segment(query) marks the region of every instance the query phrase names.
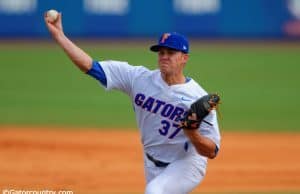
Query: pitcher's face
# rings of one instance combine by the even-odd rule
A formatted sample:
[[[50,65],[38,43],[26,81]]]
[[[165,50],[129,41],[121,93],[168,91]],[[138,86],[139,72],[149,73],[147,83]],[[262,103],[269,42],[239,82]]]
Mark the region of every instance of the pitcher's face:
[[[162,47],[158,52],[158,65],[161,72],[165,74],[172,74],[180,71],[182,72],[185,65],[188,59],[188,54],[183,53],[183,52],[167,48]]]

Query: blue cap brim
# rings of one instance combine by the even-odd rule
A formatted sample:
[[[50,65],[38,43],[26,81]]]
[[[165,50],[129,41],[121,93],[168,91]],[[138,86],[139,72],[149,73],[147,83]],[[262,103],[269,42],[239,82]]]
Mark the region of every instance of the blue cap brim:
[[[174,50],[179,51],[186,53],[187,53],[187,52],[180,50],[179,50],[175,47],[174,47],[167,45],[154,45],[150,47],[150,50],[154,52],[158,52],[160,49],[161,48],[169,48]]]

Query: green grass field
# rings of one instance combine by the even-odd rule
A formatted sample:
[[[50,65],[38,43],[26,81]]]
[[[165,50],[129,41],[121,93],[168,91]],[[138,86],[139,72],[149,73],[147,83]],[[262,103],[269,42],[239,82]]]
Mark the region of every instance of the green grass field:
[[[42,125],[92,127],[136,127],[134,115],[130,101],[126,95],[116,91],[110,92],[105,92],[98,82],[83,74],[73,66],[61,49],[53,43],[47,43],[24,41],[11,43],[6,41],[0,43],[0,124],[23,125]],[[279,131],[283,130],[294,131],[300,131],[299,123],[300,109],[300,85],[300,47],[295,43],[224,43],[192,42],[190,61],[186,68],[186,75],[192,77],[202,85],[209,92],[218,92],[222,97],[221,113],[223,118],[219,120],[222,130],[236,130]],[[148,50],[149,42],[131,42],[112,43],[100,40],[94,43],[77,41],[78,45],[89,53],[94,59],[101,60],[111,59],[127,61],[134,65],[144,65],[151,69],[156,68],[156,55]]]

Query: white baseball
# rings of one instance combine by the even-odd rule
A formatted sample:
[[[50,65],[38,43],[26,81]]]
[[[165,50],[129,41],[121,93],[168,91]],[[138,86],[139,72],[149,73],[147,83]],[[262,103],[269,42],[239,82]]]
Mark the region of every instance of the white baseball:
[[[50,21],[52,23],[56,21],[58,17],[58,12],[55,10],[52,9],[47,11],[47,15],[48,21]]]

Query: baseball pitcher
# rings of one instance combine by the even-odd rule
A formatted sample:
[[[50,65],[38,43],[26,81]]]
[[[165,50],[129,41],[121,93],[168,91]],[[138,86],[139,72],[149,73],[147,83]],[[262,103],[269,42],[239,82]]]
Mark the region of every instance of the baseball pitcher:
[[[44,17],[46,25],[53,38],[63,49],[68,56],[80,70],[98,80],[106,90],[116,89],[126,93],[131,99],[134,109],[138,126],[140,131],[144,154],[144,163],[146,182],[145,194],[186,194],[192,191],[203,179],[206,173],[207,158],[212,159],[216,157],[220,148],[220,136],[216,111],[214,110],[218,104],[220,99],[218,95],[214,94],[209,94],[193,79],[184,75],[183,70],[189,59],[189,42],[184,36],[178,33],[165,33],[161,36],[156,44],[150,47],[150,50],[157,53],[158,69],[154,70],[150,70],[142,66],[132,66],[126,62],[116,61],[98,61],[94,60],[65,36],[62,26],[62,17],[60,13],[57,20],[51,22],[46,14]]]

